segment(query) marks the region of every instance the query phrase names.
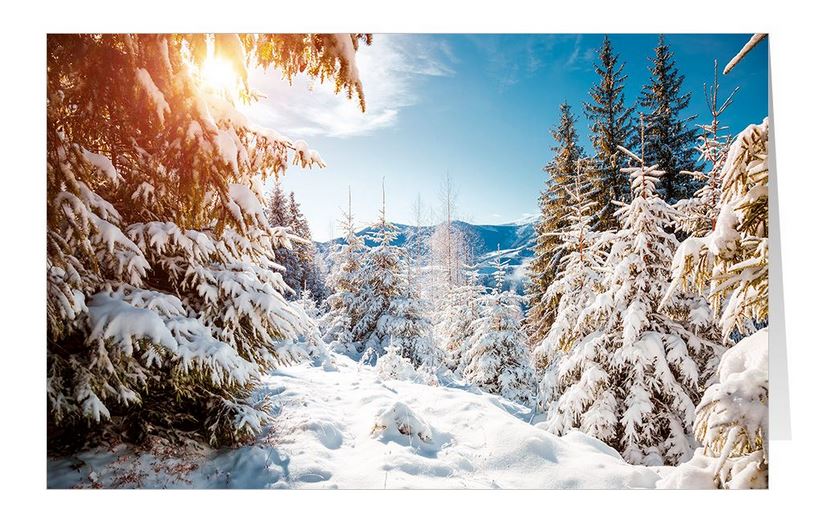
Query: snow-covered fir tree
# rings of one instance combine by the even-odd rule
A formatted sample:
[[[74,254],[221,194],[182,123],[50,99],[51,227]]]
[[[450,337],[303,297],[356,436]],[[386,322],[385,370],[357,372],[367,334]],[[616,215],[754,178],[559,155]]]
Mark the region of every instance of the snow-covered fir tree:
[[[532,344],[538,344],[545,336],[555,316],[557,301],[545,297],[545,292],[557,275],[561,257],[565,254],[559,247],[558,235],[566,226],[565,219],[570,210],[571,202],[569,189],[579,161],[585,156],[579,143],[576,122],[569,105],[563,103],[560,107],[560,119],[558,124],[551,132],[557,144],[553,149],[555,156],[553,161],[545,167],[548,177],[546,188],[539,196],[540,218],[536,225],[536,244],[534,250],[534,257],[528,268],[529,282],[525,291],[530,309],[526,318],[526,328]]]
[[[300,284],[298,273],[300,269],[295,249],[301,244],[290,237],[289,245],[279,247],[274,250],[274,256],[277,264],[281,266],[283,280],[287,288],[285,295],[289,300],[297,299]],[[279,228],[294,236],[294,232],[291,226],[292,221],[286,195],[278,178],[275,178],[272,189],[267,196],[267,202],[266,215],[271,226]]]
[[[701,365],[707,365],[712,351],[688,324],[672,318],[684,312],[679,309],[684,303],[676,297],[662,310],[660,305],[668,287],[672,255],[678,245],[675,237],[666,231],[673,218],[673,210],[655,191],[662,173],[656,165],[647,166],[643,157],[621,149],[641,166],[621,169],[630,176],[631,202],[621,206],[617,212],[622,228],[613,236],[601,290],[587,311],[589,319],[595,323],[595,330],[585,337],[574,368],[567,364],[562,370],[580,370],[580,391],[567,390],[549,410],[548,426],[554,433],[563,433],[573,427],[578,427],[618,449],[627,462],[651,465],[676,464],[691,457],[693,442],[691,437],[695,405],[701,386]]]
[[[403,282],[404,287],[400,294],[391,300],[385,313],[379,317],[374,334],[383,343],[394,349],[395,353],[410,361],[414,367],[424,366],[430,369],[436,369],[440,365],[442,358],[432,342],[432,326],[427,316],[427,310],[418,297],[415,290]],[[397,274],[402,279],[406,274]]]
[[[352,324],[356,322],[361,314],[361,297],[360,274],[362,261],[367,251],[366,243],[356,234],[352,207],[351,188],[348,193],[348,206],[341,220],[341,226],[343,233],[343,241],[335,244],[330,255],[331,268],[327,281],[331,293],[327,299],[328,312],[321,318],[321,327],[324,341],[332,345],[334,349],[349,353],[357,350],[352,332]]]
[[[744,339],[724,353],[718,368],[718,381],[707,389],[698,407],[695,423],[695,435],[702,445],[696,449],[693,458],[670,471],[655,485],[660,488],[691,488],[768,489],[768,330],[764,328]]]
[[[644,111],[647,133],[643,150],[648,165],[657,165],[664,173],[657,191],[667,203],[673,204],[679,200],[691,197],[699,186],[687,172],[699,170],[695,149],[696,135],[695,130],[688,125],[695,117],[684,117],[684,111],[689,105],[691,94],[682,92],[684,77],[676,67],[673,55],[662,34],[655,49],[655,56],[650,59],[650,82],[643,87],[639,102]]]
[[[269,129],[254,125],[235,108],[236,95],[253,98],[246,79],[248,66],[276,67],[291,76],[300,72],[334,80],[339,89],[363,98],[352,49],[371,37],[356,34],[318,35],[294,34],[110,35],[52,35],[48,37],[47,170],[48,406],[50,423],[66,431],[64,438],[81,442],[91,430],[125,432],[134,440],[154,432],[193,433],[214,443],[234,442],[256,434],[267,419],[262,403],[253,405],[246,398],[262,370],[298,358],[300,350],[291,344],[305,329],[300,314],[283,298],[285,288],[272,251],[291,245],[287,232],[271,227],[264,213],[261,181],[292,166],[322,166],[320,156],[303,142],[294,142]],[[235,75],[235,90],[217,87],[203,79],[201,69],[208,57],[229,62]]]
[[[624,65],[618,63],[619,57],[614,51],[609,37],[605,36],[598,54],[598,63],[594,64],[594,69],[600,80],[588,91],[592,101],[584,103],[584,111],[590,123],[591,138],[598,168],[598,178],[593,180],[598,188],[599,199],[602,203],[599,213],[599,230],[606,230],[618,226],[613,215],[615,210],[614,201],[625,201],[629,198],[628,179],[619,170],[624,157],[618,149],[619,146],[630,146],[636,133],[633,116],[635,106],[629,106],[625,103],[624,88],[627,76],[624,72]]]
[[[326,344],[323,340],[320,327],[320,320],[321,314],[319,309],[308,288],[303,288],[299,299],[293,302],[293,308],[300,314],[300,318],[303,324],[303,331],[299,337],[299,344],[307,353],[314,365],[332,366],[333,364],[329,356],[329,350]]]
[[[720,117],[729,106],[737,89],[730,94],[723,103],[719,103],[718,65],[716,60],[713,84],[706,90],[707,104],[712,117],[711,123],[699,126],[701,132],[697,149],[700,153],[699,159],[707,166],[706,171],[683,172],[704,185],[694,193],[693,197],[680,200],[674,206],[676,213],[674,223],[676,230],[695,237],[705,236],[714,230],[720,210],[721,196],[721,176],[731,142],[731,136],[725,132],[726,126],[722,125]],[[717,355],[712,355],[701,373],[703,389],[716,380],[719,357],[726,347],[715,346],[721,342],[721,336],[714,309],[708,300],[706,294],[694,288],[688,286],[683,290],[675,288],[672,293],[677,300],[675,308],[669,312],[680,312],[676,319],[683,320],[691,326],[702,340],[708,343]],[[723,343],[728,346],[732,342],[728,340]]]
[[[289,209],[287,202],[287,198],[279,179],[275,179],[271,190],[267,196],[267,218],[271,225],[282,227],[289,226],[290,222]]]
[[[530,355],[527,345],[528,341],[522,326],[521,297],[511,292],[503,290],[506,266],[498,258],[494,263],[494,289],[482,298],[483,316],[476,323],[472,339],[462,353],[461,370],[464,379],[485,391],[528,406],[533,405],[535,386]]]
[[[368,238],[375,246],[367,250],[360,269],[358,281],[360,296],[360,314],[352,324],[352,335],[358,346],[358,350],[371,349],[374,355],[382,354],[386,345],[382,342],[385,338],[376,335],[379,318],[385,314],[393,299],[398,298],[403,290],[400,275],[402,268],[402,249],[392,243],[397,236],[397,228],[386,219],[385,200],[385,190],[377,222],[372,227]]]
[[[676,289],[694,289],[707,296],[718,316],[723,338],[726,342],[733,334],[746,335],[755,331],[756,326],[768,320],[768,174],[767,151],[769,126],[767,118],[761,125],[749,125],[731,145],[724,164],[722,175],[720,208],[714,230],[702,237],[690,237],[681,244],[675,255],[673,263],[672,285],[667,295],[674,294]]]
[[[372,228],[371,239],[375,246],[367,252],[360,270],[359,282],[360,288],[360,315],[352,325],[352,335],[360,350],[365,350],[367,359],[375,360],[382,355],[388,346],[396,348],[403,357],[411,361],[414,366],[439,364],[439,356],[431,341],[431,325],[425,315],[425,307],[418,297],[415,289],[409,287],[407,279],[407,269],[404,249],[393,244],[397,234],[396,226],[386,220],[385,191],[384,187],[379,219]]]
[[[725,353],[718,369],[718,381],[707,389],[697,409],[694,432],[702,445],[689,463],[682,465],[677,475],[690,476],[697,475],[712,482],[711,486],[729,488],[768,487],[768,335],[766,327],[753,332],[768,321],[768,158],[769,124],[766,118],[761,125],[749,125],[732,143],[723,166],[720,209],[714,230],[702,237],[690,237],[681,244],[673,261],[672,285],[667,292],[667,299],[682,289],[696,290],[705,296],[716,311],[724,343],[730,344],[730,338],[753,333],[751,337],[742,340]],[[672,487],[676,477],[665,482]]]
[[[300,298],[296,301],[301,307],[308,317],[313,320],[317,320],[321,316],[320,310],[308,287],[304,287],[301,292]]]
[[[478,321],[482,316],[482,296],[484,288],[479,281],[479,272],[474,268],[467,268],[466,273],[466,283],[452,288],[441,314],[440,325],[440,335],[446,364],[453,372],[461,373],[463,367],[462,362],[463,354],[470,346],[474,338]]]
[[[595,232],[591,227],[595,205],[591,199],[589,191],[594,184],[583,173],[580,164],[570,190],[573,204],[567,219],[569,227],[559,235],[561,249],[568,253],[563,258],[559,277],[546,289],[545,298],[558,301],[555,319],[543,341],[533,351],[534,364],[540,377],[538,394],[540,407],[551,414],[550,427],[561,434],[574,427],[597,436],[603,436],[602,430],[612,426],[612,413],[609,408],[604,412],[594,411],[607,406],[614,407],[615,396],[610,390],[599,393],[596,389],[599,382],[610,378],[609,368],[601,352],[585,347],[596,339],[597,325],[586,312],[602,290],[603,268],[606,257],[606,242],[611,234]],[[596,356],[601,357],[602,363],[593,360]]]

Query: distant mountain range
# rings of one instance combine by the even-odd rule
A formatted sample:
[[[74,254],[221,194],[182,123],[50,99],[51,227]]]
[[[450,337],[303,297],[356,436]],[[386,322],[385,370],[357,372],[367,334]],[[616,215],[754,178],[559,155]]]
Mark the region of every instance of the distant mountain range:
[[[498,258],[504,263],[508,265],[507,286],[520,293],[523,291],[526,266],[532,258],[535,241],[535,216],[520,222],[496,225],[477,225],[455,220],[456,227],[466,233],[466,238],[472,239],[478,270],[484,277],[484,283],[492,283],[489,277],[494,271],[490,264]],[[423,236],[430,235],[434,227],[421,227],[399,224],[394,224],[399,233],[393,244],[404,247],[407,238],[416,233]],[[326,257],[332,244],[345,242],[340,237],[327,242],[317,243],[318,251]],[[371,247],[374,243],[371,238],[373,227],[367,227],[356,233],[365,239],[366,244]]]

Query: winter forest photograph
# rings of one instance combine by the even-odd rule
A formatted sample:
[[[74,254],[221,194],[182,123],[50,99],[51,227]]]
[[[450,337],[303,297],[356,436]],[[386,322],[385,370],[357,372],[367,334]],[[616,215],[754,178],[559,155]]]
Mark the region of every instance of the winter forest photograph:
[[[218,488],[351,489],[768,489],[769,480],[769,265],[770,39],[765,33],[610,33],[577,34],[387,33],[48,33],[45,44],[45,202],[46,295],[42,344],[47,358],[34,367],[47,392],[30,391],[43,405],[48,489]]]

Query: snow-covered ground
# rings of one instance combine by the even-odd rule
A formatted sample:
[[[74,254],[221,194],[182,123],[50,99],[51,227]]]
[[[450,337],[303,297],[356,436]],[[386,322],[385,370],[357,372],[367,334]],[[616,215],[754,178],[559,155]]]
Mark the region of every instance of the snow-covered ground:
[[[430,386],[403,381],[379,379],[376,369],[333,354],[334,367],[296,366],[276,371],[266,377],[261,391],[272,396],[277,414],[274,425],[252,445],[231,449],[213,450],[202,446],[176,447],[158,439],[143,451],[124,445],[48,460],[48,486],[54,488],[89,487],[316,488],[653,488],[659,477],[654,469],[626,464],[614,449],[577,431],[559,438],[530,423],[529,411],[506,400],[465,387]]]

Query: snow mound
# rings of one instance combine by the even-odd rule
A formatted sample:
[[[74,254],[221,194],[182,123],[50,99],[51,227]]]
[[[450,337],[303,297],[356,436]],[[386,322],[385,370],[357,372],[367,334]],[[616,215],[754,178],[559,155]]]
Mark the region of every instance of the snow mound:
[[[392,441],[402,442],[404,437],[408,437],[409,440],[416,438],[425,443],[430,443],[432,440],[432,431],[430,427],[423,419],[418,416],[406,405],[400,402],[396,402],[384,410],[376,417],[374,426],[372,431],[372,435],[385,442]]]

